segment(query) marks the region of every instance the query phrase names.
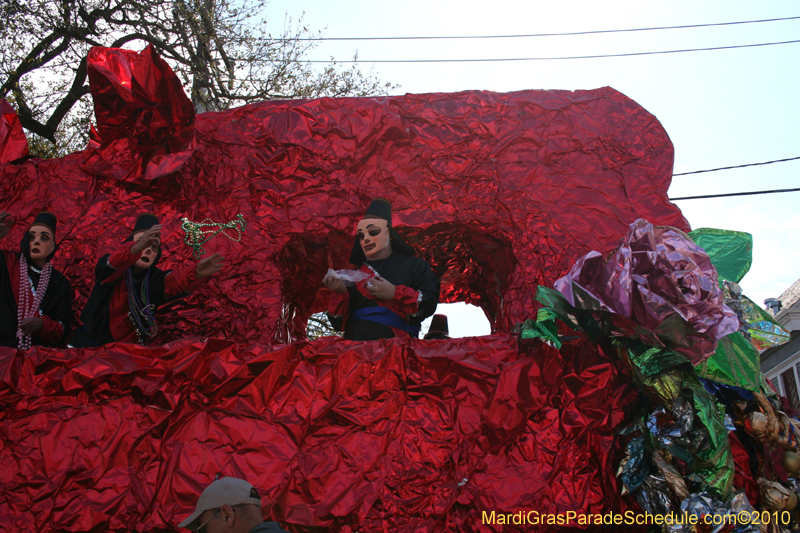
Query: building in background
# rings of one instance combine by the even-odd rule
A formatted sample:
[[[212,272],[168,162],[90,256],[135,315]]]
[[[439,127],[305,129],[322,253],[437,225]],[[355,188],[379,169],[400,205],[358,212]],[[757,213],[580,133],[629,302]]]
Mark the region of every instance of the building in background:
[[[784,344],[770,348],[761,353],[761,370],[771,382],[781,395],[785,396],[794,410],[800,414],[800,350],[800,278],[795,283],[777,298],[771,298],[764,301],[765,305],[770,313],[790,334],[790,340]]]

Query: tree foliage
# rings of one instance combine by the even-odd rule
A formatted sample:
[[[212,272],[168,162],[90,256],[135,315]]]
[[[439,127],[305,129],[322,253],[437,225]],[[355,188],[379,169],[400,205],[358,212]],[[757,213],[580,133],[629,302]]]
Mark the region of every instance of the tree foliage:
[[[373,73],[362,73],[358,66],[344,68],[333,61],[319,71],[303,60],[320,36],[301,23],[285,19],[280,35],[274,37],[267,29],[266,0],[4,0],[0,5],[0,96],[15,104],[23,126],[30,134],[32,152],[42,156],[62,155],[85,147],[91,115],[86,57],[91,46],[124,47],[139,50],[150,42],[173,68],[189,93],[197,111],[221,110],[255,101],[274,99],[314,98],[324,96],[360,96],[385,94],[394,86],[379,81]]]

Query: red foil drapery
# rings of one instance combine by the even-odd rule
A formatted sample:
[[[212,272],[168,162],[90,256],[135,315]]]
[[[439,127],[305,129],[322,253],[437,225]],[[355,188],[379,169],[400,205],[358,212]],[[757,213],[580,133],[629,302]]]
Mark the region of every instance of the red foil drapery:
[[[28,145],[27,140],[18,116],[14,109],[6,100],[0,99],[0,164],[11,162],[28,155]]]
[[[495,336],[444,341],[400,340],[355,343],[332,338],[270,347],[216,340],[205,342],[179,341],[156,349],[114,344],[102,349],[14,351],[0,348],[0,433],[0,524],[18,531],[170,531],[192,511],[199,494],[218,472],[248,479],[262,492],[265,514],[297,532],[296,526],[320,526],[332,531],[508,531],[502,525],[482,525],[483,513],[603,513],[626,510],[614,473],[620,450],[614,434],[625,422],[638,393],[610,360],[583,342],[572,341],[559,352],[537,341],[520,349],[512,336]],[[524,526],[521,531],[544,531],[549,528]]]
[[[177,76],[151,45],[140,53],[121,49],[94,47],[90,51],[86,61],[98,127],[92,129],[89,149],[83,163],[83,169],[92,174],[127,181],[138,181],[157,178],[178,171],[193,153],[195,111]]]
[[[203,248],[227,256],[226,268],[194,295],[161,311],[162,347],[117,344],[94,350],[0,350],[0,522],[21,531],[168,531],[191,511],[197,496],[218,472],[247,478],[265,493],[266,513],[296,532],[313,525],[337,531],[501,531],[505,525],[481,525],[482,512],[601,513],[625,510],[614,475],[620,450],[614,432],[623,425],[637,395],[611,361],[583,338],[569,342],[560,353],[535,340],[521,349],[508,334],[515,323],[535,316],[535,286],[550,285],[591,249],[609,253],[636,218],[688,230],[688,224],[666,195],[672,171],[673,146],[656,118],[610,87],[589,91],[479,92],[265,102],[193,118],[185,96],[175,90],[176,77],[155,54],[95,49],[89,63],[98,127],[90,148],[61,159],[0,166],[0,196],[21,222],[1,245],[13,249],[35,214],[44,208],[58,214],[60,247],[54,264],[72,280],[78,312],[92,289],[95,262],[127,237],[137,213],[156,212],[165,226],[165,268],[192,261],[192,249],[182,243],[181,218],[227,222],[242,213],[248,226],[240,244],[218,236]],[[356,343],[333,339],[303,342],[307,317],[327,306],[321,280],[328,268],[343,268],[352,246],[355,223],[374,196],[393,202],[395,226],[442,277],[442,301],[466,301],[484,308],[495,336],[445,341],[396,340]],[[526,532],[550,528],[522,526]]]

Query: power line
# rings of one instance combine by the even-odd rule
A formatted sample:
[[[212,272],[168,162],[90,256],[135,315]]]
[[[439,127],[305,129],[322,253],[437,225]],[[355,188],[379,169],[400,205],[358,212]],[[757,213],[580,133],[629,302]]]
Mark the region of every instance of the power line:
[[[332,37],[310,38],[290,39],[294,41],[363,41],[386,40],[434,40],[457,39],[487,39],[569,36],[647,31],[700,28],[760,23],[800,19],[800,16],[732,22],[686,25],[607,30],[599,30],[575,32],[530,34],[506,35],[483,35],[461,36],[400,36],[378,37]]]
[[[769,161],[756,163],[745,164],[733,166],[722,167],[710,169],[693,171],[690,172],[678,173],[673,174],[673,177],[712,172],[724,170],[734,169],[755,166],[767,165],[777,163],[798,160],[800,160],[800,156],[789,158]]]
[[[399,60],[340,60],[336,61],[310,60],[304,62],[308,63],[377,63],[444,63],[467,62],[496,62],[529,61],[568,60],[641,56],[678,53],[721,50],[747,48],[799,43],[800,39],[787,41],[714,47],[706,48],[698,48],[662,51],[642,52],[601,55],[546,57],[508,58],[462,59],[421,59]]]
[[[796,192],[800,191],[800,188],[793,188],[791,189],[779,189],[775,190],[753,191],[733,193],[728,193],[709,195],[705,195],[682,197],[670,198],[671,201],[683,200],[700,199],[717,198],[728,197],[745,196],[767,194],[781,193]]]

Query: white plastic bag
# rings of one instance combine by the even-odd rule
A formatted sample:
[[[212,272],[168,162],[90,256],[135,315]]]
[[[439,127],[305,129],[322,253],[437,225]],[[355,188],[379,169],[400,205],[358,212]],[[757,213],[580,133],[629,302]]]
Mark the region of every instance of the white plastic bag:
[[[366,273],[361,271],[344,269],[338,270],[328,269],[327,274],[343,281],[348,286],[352,286],[361,281],[362,281],[370,276]]]

